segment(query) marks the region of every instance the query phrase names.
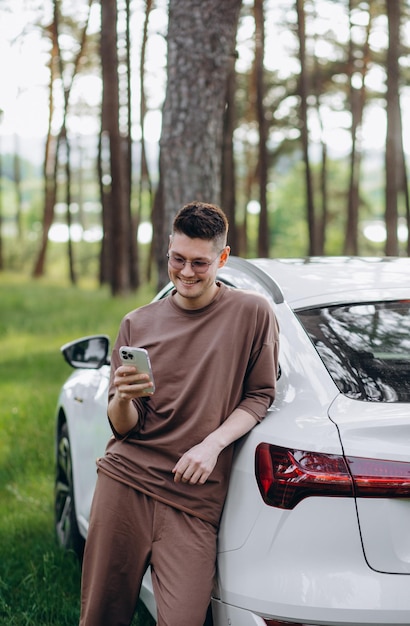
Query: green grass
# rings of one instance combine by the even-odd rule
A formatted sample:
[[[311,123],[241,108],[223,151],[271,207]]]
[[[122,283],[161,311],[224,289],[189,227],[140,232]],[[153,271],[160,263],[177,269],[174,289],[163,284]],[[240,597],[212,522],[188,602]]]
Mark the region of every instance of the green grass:
[[[73,626],[78,624],[80,597],[80,567],[74,554],[61,551],[55,542],[53,513],[55,408],[60,387],[71,370],[62,357],[59,349],[62,344],[78,337],[96,333],[107,333],[113,342],[123,314],[151,300],[154,292],[146,286],[133,296],[114,300],[106,289],[77,288],[48,281],[36,281],[9,273],[0,273],[0,568],[0,626]],[[141,606],[134,623],[144,626],[152,623]]]

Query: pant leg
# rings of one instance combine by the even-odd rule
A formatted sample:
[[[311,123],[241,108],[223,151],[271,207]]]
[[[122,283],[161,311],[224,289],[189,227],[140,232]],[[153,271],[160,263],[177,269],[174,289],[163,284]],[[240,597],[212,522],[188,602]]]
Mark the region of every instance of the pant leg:
[[[162,521],[161,526],[156,525],[151,558],[152,581],[157,605],[157,626],[204,626],[213,586],[215,573],[217,529],[204,521],[157,502],[157,511],[162,510]]]
[[[82,594],[80,626],[129,626],[133,617],[139,594],[141,581],[148,564],[150,556],[152,532],[152,508],[150,500],[130,487],[112,479],[99,471],[90,517],[90,524],[85,549],[82,576]]]

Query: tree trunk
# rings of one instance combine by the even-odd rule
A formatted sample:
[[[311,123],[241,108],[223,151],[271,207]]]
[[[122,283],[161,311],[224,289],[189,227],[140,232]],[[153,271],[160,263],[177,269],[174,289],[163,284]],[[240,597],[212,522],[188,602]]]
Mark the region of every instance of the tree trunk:
[[[160,236],[163,252],[158,260],[159,270],[159,282],[163,283],[167,277],[165,253],[174,215],[181,206],[190,201],[198,200],[221,203],[221,171],[223,120],[226,98],[227,81],[232,62],[241,0],[207,0],[169,0],[168,52],[168,80],[163,115],[160,158],[163,181],[164,214]]]
[[[3,173],[3,160],[1,146],[0,144],[0,271],[4,270],[4,261],[3,238],[3,179],[2,181]],[[0,109],[0,124],[2,120],[3,113],[2,109]]]
[[[60,27],[60,4],[58,0],[54,0],[53,21],[51,27],[52,49],[50,63],[49,108],[49,123],[45,154],[44,169],[44,180],[45,192],[42,239],[39,254],[33,272],[33,277],[38,277],[44,274],[46,254],[48,241],[48,234],[54,218],[54,210],[57,194],[57,175],[59,160],[59,152],[61,141],[65,141],[67,159],[69,159],[69,148],[66,124],[70,94],[80,63],[84,53],[89,16],[92,0],[88,0],[88,11],[85,23],[81,33],[79,48],[72,64],[73,67],[69,84],[65,86],[64,79],[64,71],[63,56],[61,52],[59,43]],[[51,130],[54,111],[54,99],[53,92],[55,79],[59,75],[61,79],[63,90],[63,118],[57,138],[53,136]],[[70,275],[72,282],[75,282],[73,256],[69,233],[69,244],[68,249],[69,257]],[[66,185],[70,186],[70,164],[67,163],[66,170],[67,174]],[[70,198],[72,192],[67,188],[66,194]]]
[[[23,199],[22,189],[21,172],[20,149],[19,142],[19,138],[17,134],[14,134],[14,155],[13,162],[14,178],[16,197],[16,217],[15,217],[17,236],[19,241],[21,242],[23,238],[22,213]]]
[[[137,236],[139,221],[139,206],[134,217],[132,210],[133,165],[132,115],[131,62],[131,46],[130,25],[131,19],[130,4],[130,0],[126,0],[125,6],[126,20],[125,34],[126,42],[127,91],[127,119],[128,123],[127,134],[127,155],[126,160],[127,174],[126,197],[126,208],[128,211],[128,220],[130,226],[128,230],[129,260],[129,280],[131,289],[137,289],[139,285],[139,253],[138,249]]]
[[[110,223],[111,186],[106,183],[106,177],[110,177],[109,160],[108,134],[106,130],[106,106],[103,100],[101,112],[101,132],[99,133],[97,163],[97,169],[101,208],[101,222],[103,238],[101,243],[100,256],[99,280],[101,285],[106,284],[111,284],[111,270],[113,263],[110,257],[110,246],[109,242],[110,232]]]
[[[269,231],[267,201],[268,161],[267,147],[268,131],[268,126],[265,112],[264,99],[265,94],[264,69],[265,36],[264,17],[263,0],[255,0],[254,5],[255,31],[255,68],[256,90],[256,104],[257,120],[259,133],[258,156],[258,164],[257,168],[258,176],[259,200],[260,208],[258,234],[258,257],[269,257]]]
[[[143,198],[143,193],[145,187],[148,191],[149,205],[153,211],[153,191],[151,178],[147,159],[145,137],[145,118],[147,110],[145,87],[145,65],[148,37],[148,27],[149,19],[153,5],[152,0],[145,0],[145,14],[143,30],[143,34],[141,48],[141,55],[139,72],[140,84],[140,122],[141,142],[140,165],[140,177],[138,195],[138,208],[136,228],[139,226],[142,214]],[[147,264],[146,277],[149,282],[151,278],[152,257],[150,253]]]
[[[387,93],[386,100],[387,122],[386,145],[386,231],[386,256],[395,256],[399,253],[397,228],[398,226],[398,192],[403,178],[401,169],[403,164],[400,155],[400,133],[401,129],[400,116],[399,87],[399,65],[400,33],[400,3],[386,0],[386,6],[388,21],[389,42],[387,56]]]
[[[405,209],[405,216],[407,228],[407,241],[406,252],[407,256],[410,256],[410,202],[407,173],[406,160],[405,152],[403,142],[403,135],[401,115],[400,116],[400,124],[401,128],[400,135],[400,148],[402,167],[401,166],[402,174],[402,189],[404,197]]]
[[[306,34],[305,19],[304,0],[296,0],[296,6],[298,19],[299,55],[301,67],[299,81],[300,111],[301,139],[305,165],[306,202],[307,208],[307,217],[309,236],[309,245],[308,254],[313,255],[318,254],[315,213],[314,208],[313,187],[309,151],[308,114],[308,105],[307,101],[309,93],[309,85],[308,72],[306,58]]]
[[[33,277],[39,277],[44,275],[49,231],[54,218],[54,209],[56,198],[56,189],[57,183],[56,179],[57,163],[58,141],[52,132],[52,121],[54,113],[54,97],[53,90],[54,80],[57,74],[58,62],[58,16],[57,3],[54,1],[54,16],[51,28],[52,47],[51,51],[50,64],[49,101],[49,112],[48,129],[45,148],[44,169],[44,203],[42,227],[42,234],[39,252],[33,270]]]
[[[358,236],[360,189],[360,173],[362,157],[362,150],[359,142],[360,130],[362,126],[364,108],[366,101],[366,92],[365,81],[369,60],[369,40],[372,23],[372,9],[369,5],[369,18],[366,30],[366,37],[359,55],[355,54],[352,34],[350,35],[348,64],[350,107],[352,119],[351,132],[352,147],[350,158],[350,175],[348,195],[347,218],[344,248],[344,254],[358,255]],[[357,89],[353,84],[353,76],[358,74],[359,69],[361,77],[361,85]],[[353,26],[351,20],[355,4],[352,0],[349,2],[350,32]]]
[[[111,264],[110,277],[112,295],[127,294],[131,290],[129,265],[129,215],[126,202],[127,196],[126,156],[123,146],[119,125],[119,113],[120,109],[119,98],[118,62],[117,43],[117,11],[116,0],[101,0],[101,52],[103,87],[103,100],[106,117],[106,127],[109,138],[111,185],[109,228],[109,256]]]
[[[328,151],[327,140],[325,134],[325,127],[322,112],[322,96],[325,91],[325,82],[323,79],[323,68],[321,62],[320,64],[316,55],[313,60],[314,65],[313,74],[313,90],[315,97],[315,105],[317,118],[320,126],[321,139],[320,140],[321,160],[319,185],[321,204],[321,209],[320,213],[316,219],[317,252],[320,256],[324,254],[326,241],[326,230],[328,219]],[[315,48],[322,36],[315,32],[314,39]],[[317,14],[315,10],[314,17],[316,21]]]
[[[72,237],[72,230],[71,207],[72,202],[71,187],[71,152],[70,145],[65,127],[64,127],[65,166],[65,174],[66,194],[65,198],[66,208],[66,218],[68,237],[67,246],[67,250],[70,280],[72,284],[76,284],[77,280],[75,270],[74,253]]]
[[[228,76],[228,80],[226,102],[226,106],[224,115],[223,136],[222,170],[221,193],[221,205],[228,218],[229,224],[229,243],[232,254],[239,254],[239,250],[236,217],[236,179],[233,137],[236,121],[236,112],[235,101],[236,83],[235,60],[233,57],[232,62],[232,66]]]

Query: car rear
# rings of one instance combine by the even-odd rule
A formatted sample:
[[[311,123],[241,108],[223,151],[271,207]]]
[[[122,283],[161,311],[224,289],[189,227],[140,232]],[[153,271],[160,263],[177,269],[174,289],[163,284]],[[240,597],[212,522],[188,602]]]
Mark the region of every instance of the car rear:
[[[380,572],[394,574],[410,574],[410,340],[410,299],[400,298],[386,301],[382,300],[324,307],[317,311],[302,311],[298,315],[341,392],[329,409],[329,417],[338,427],[344,452],[344,459],[352,481],[364,554],[369,567]]]
[[[281,329],[281,372],[276,400],[267,417],[242,443],[237,454],[220,533],[218,564],[218,584],[213,605],[215,623],[239,626],[292,624],[327,625],[379,625],[410,624],[410,359],[410,290],[406,270],[396,268],[383,276],[384,264],[377,268],[358,263],[360,289],[355,286],[354,276],[342,262],[321,272],[304,266],[295,281],[299,289],[280,280],[280,267],[263,261],[264,268],[282,285],[287,301],[275,307]]]

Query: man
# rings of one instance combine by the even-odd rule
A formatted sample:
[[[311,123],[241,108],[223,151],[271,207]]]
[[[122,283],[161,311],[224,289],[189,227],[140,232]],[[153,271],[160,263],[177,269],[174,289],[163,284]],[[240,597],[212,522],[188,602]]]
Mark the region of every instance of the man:
[[[228,222],[224,213],[215,205],[193,202],[183,207],[175,217],[168,253],[169,275],[175,288],[170,296],[131,312],[122,321],[112,356],[108,414],[113,433],[103,458],[98,460],[98,478],[92,508],[83,566],[81,626],[116,626],[130,624],[134,613],[144,572],[150,567],[158,615],[157,626],[203,626],[210,599],[215,572],[217,531],[228,485],[234,442],[247,433],[263,418],[274,398],[278,349],[278,327],[269,301],[258,294],[230,288],[216,281],[217,271],[227,263],[230,250],[227,241]],[[138,373],[135,367],[120,364],[119,346],[146,347],[150,356],[156,388],[153,394],[146,375]]]

